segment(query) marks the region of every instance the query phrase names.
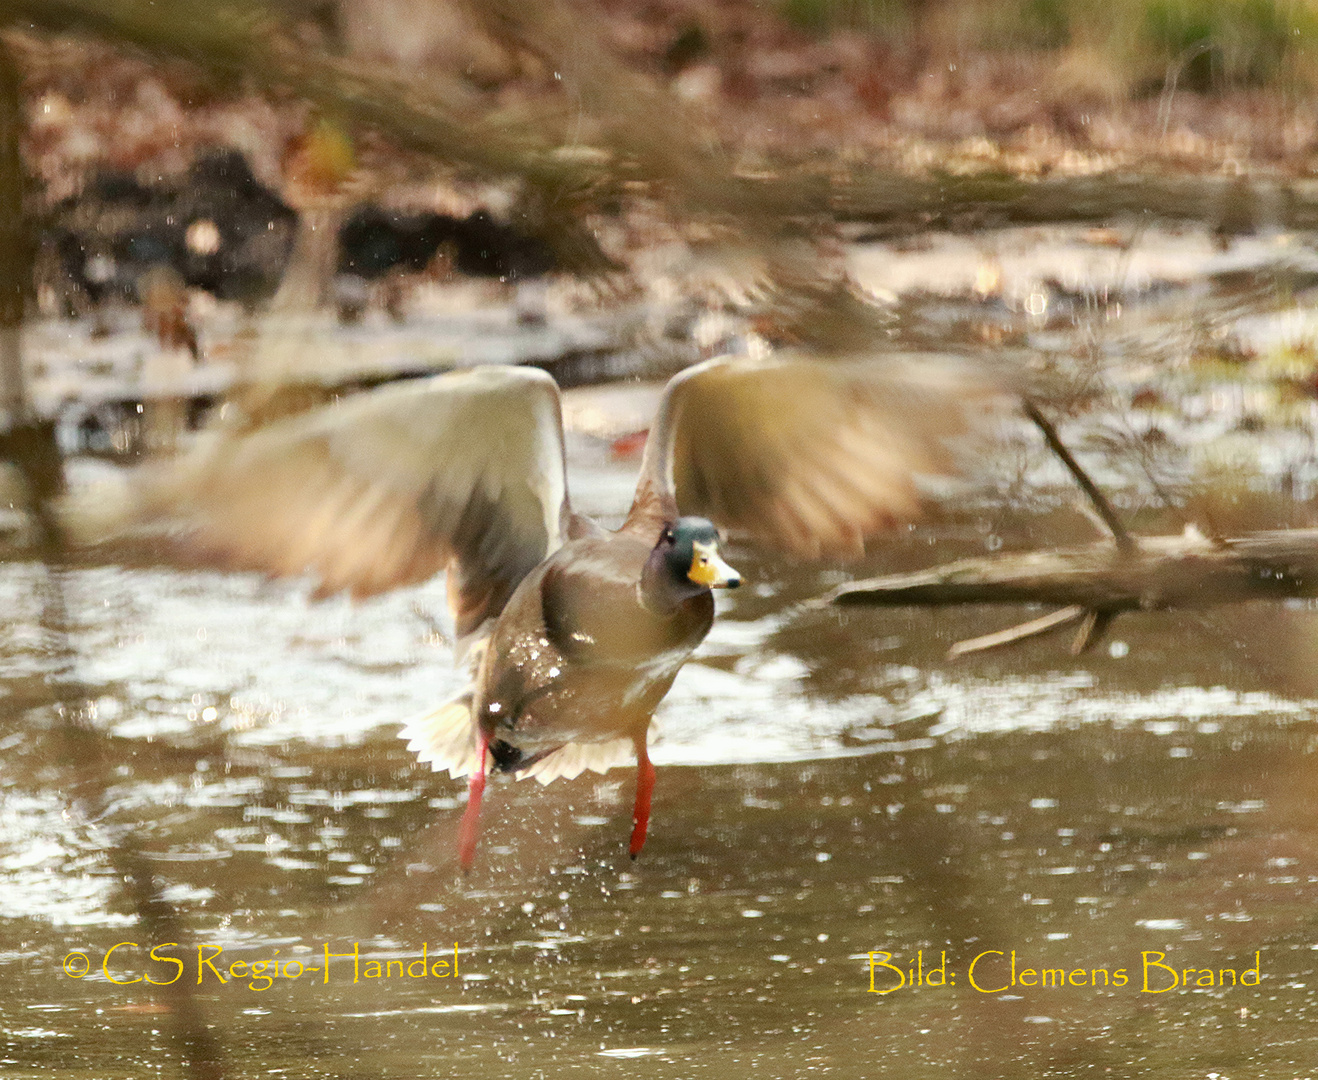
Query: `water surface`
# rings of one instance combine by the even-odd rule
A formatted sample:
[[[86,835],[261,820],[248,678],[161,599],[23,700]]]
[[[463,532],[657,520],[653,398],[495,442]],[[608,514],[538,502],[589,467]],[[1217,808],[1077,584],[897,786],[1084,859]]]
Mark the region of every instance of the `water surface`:
[[[932,521],[878,546],[861,567],[799,567],[750,551],[732,551],[750,586],[721,599],[716,628],[658,714],[654,752],[660,770],[649,843],[640,861],[626,858],[633,779],[629,769],[540,785],[494,784],[476,870],[464,879],[454,867],[464,784],[418,767],[396,736],[400,721],[454,692],[462,684],[442,636],[443,581],[355,606],[256,577],[89,564],[53,575],[30,562],[0,567],[0,1046],[6,1076],[132,1078],[182,1074],[179,1010],[198,1009],[231,1075],[338,1077],[567,1076],[1300,1077],[1318,1059],[1317,615],[1310,604],[1252,604],[1208,612],[1122,616],[1097,650],[1075,659],[1064,636],[950,664],[951,643],[1032,617],[1038,611],[1003,609],[802,611],[795,606],[849,576],[916,568],[967,555],[1093,539],[1074,497],[1026,425],[1009,429],[968,487]],[[867,251],[887,274],[898,347],[1027,358],[1071,386],[1090,378],[1086,407],[1061,415],[1065,430],[1135,524],[1150,531],[1178,531],[1186,514],[1177,496],[1191,491],[1231,447],[1230,525],[1311,524],[1312,405],[1295,376],[1267,368],[1279,349],[1302,356],[1313,237],[1252,238],[1219,255],[1211,238],[1189,234],[1134,238],[1146,256],[1110,260],[1105,237],[1035,230],[933,240],[923,252]],[[574,496],[585,509],[617,518],[635,463],[611,463],[598,445],[574,443]],[[870,993],[871,959],[930,972],[946,961],[947,983]],[[173,914],[145,925],[124,878],[146,866]],[[929,271],[931,252],[1000,276],[960,282]],[[192,990],[191,1007],[137,977],[172,977]],[[152,946],[187,940],[180,968],[146,954]],[[892,989],[892,969],[875,968],[875,989]]]

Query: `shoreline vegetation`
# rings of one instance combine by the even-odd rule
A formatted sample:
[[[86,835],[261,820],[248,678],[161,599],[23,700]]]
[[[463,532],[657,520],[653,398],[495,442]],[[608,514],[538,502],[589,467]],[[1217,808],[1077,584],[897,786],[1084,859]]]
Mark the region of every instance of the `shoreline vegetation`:
[[[290,147],[325,115],[351,135],[356,181],[399,202],[488,202],[488,185],[513,185],[509,200],[585,268],[601,266],[584,231],[567,228],[562,212],[610,217],[627,205],[656,199],[679,217],[816,216],[925,224],[932,218],[1070,219],[1077,201],[1093,216],[1146,210],[1174,218],[1202,199],[1188,177],[1289,186],[1318,174],[1318,4],[1049,0],[1015,3],[813,0],[695,6],[611,0],[576,5],[408,4],[433,16],[404,28],[370,21],[381,0],[206,4],[209,20],[197,20],[194,0],[156,7],[123,0],[5,0],[0,7],[23,79],[28,127],[24,155],[47,205],[69,196],[97,170],[129,171],[148,178],[178,176],[207,146],[228,145],[246,154],[257,177],[271,187],[286,186]],[[1262,213],[1294,227],[1283,208]]]

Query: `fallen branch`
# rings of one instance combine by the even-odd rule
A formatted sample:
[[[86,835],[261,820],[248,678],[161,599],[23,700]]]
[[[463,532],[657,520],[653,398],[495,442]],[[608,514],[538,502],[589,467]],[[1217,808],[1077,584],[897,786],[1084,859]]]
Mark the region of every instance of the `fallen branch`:
[[[1318,597],[1318,530],[1283,530],[1249,534],[1240,538],[1213,541],[1192,530],[1181,536],[1134,537],[1130,552],[1117,552],[1110,541],[1056,551],[1011,553],[964,560],[926,571],[886,576],[845,584],[819,598],[812,606],[839,605],[926,606],[969,604],[1041,604],[1075,606],[1109,615],[1122,611],[1197,608],[1261,599]]]

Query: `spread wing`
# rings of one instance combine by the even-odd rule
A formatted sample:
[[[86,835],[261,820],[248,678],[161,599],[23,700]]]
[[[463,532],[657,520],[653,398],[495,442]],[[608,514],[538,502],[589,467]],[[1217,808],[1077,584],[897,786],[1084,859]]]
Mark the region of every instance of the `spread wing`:
[[[919,513],[921,501],[915,475],[947,472],[952,462],[945,440],[966,430],[968,414],[983,391],[951,367],[927,357],[887,355],[870,359],[823,361],[784,352],[764,360],[722,357],[688,368],[669,383],[647,443],[637,495],[625,528],[647,534],[679,513],[706,516],[720,526],[800,556],[861,554],[865,539]]]
[[[179,527],[186,549],[204,561],[283,576],[309,574],[318,580],[318,596],[346,591],[359,598],[422,581],[448,568],[450,601],[459,637],[466,637],[499,612],[520,580],[561,544],[568,512],[559,394],[552,377],[533,368],[487,367],[391,385],[236,436],[223,434],[172,464],[145,473],[133,486],[130,524],[163,523]]]

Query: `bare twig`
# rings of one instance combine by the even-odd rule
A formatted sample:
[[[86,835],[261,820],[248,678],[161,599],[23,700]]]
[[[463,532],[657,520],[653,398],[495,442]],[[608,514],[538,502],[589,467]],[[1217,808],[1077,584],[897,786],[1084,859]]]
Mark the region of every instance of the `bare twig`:
[[[1090,609],[1085,612],[1085,617],[1076,636],[1073,641],[1070,650],[1073,655],[1079,656],[1099,643],[1115,617],[1115,613],[1102,610]]]
[[[1023,408],[1026,414],[1039,428],[1050,448],[1062,462],[1082,489],[1108,530],[1120,551],[1128,553],[1134,549],[1134,542],[1108,501],[1061,440],[1054,425],[1044,416],[1032,400],[1026,397],[1023,401]]]
[[[1162,138],[1166,138],[1171,118],[1173,105],[1180,77],[1189,65],[1201,55],[1212,51],[1215,45],[1212,39],[1203,39],[1187,47],[1168,67],[1164,82],[1164,90],[1159,101],[1158,116]]]
[[[418,603],[413,603],[410,610],[426,628],[428,633],[434,637],[439,643],[447,646],[452,644],[452,640],[435,616],[424,608]]]
[[[986,635],[957,642],[951,646],[948,653],[949,659],[989,650],[999,648],[1051,632],[1085,617],[1088,613],[1084,607],[1072,605],[1057,610],[1043,617]]]

